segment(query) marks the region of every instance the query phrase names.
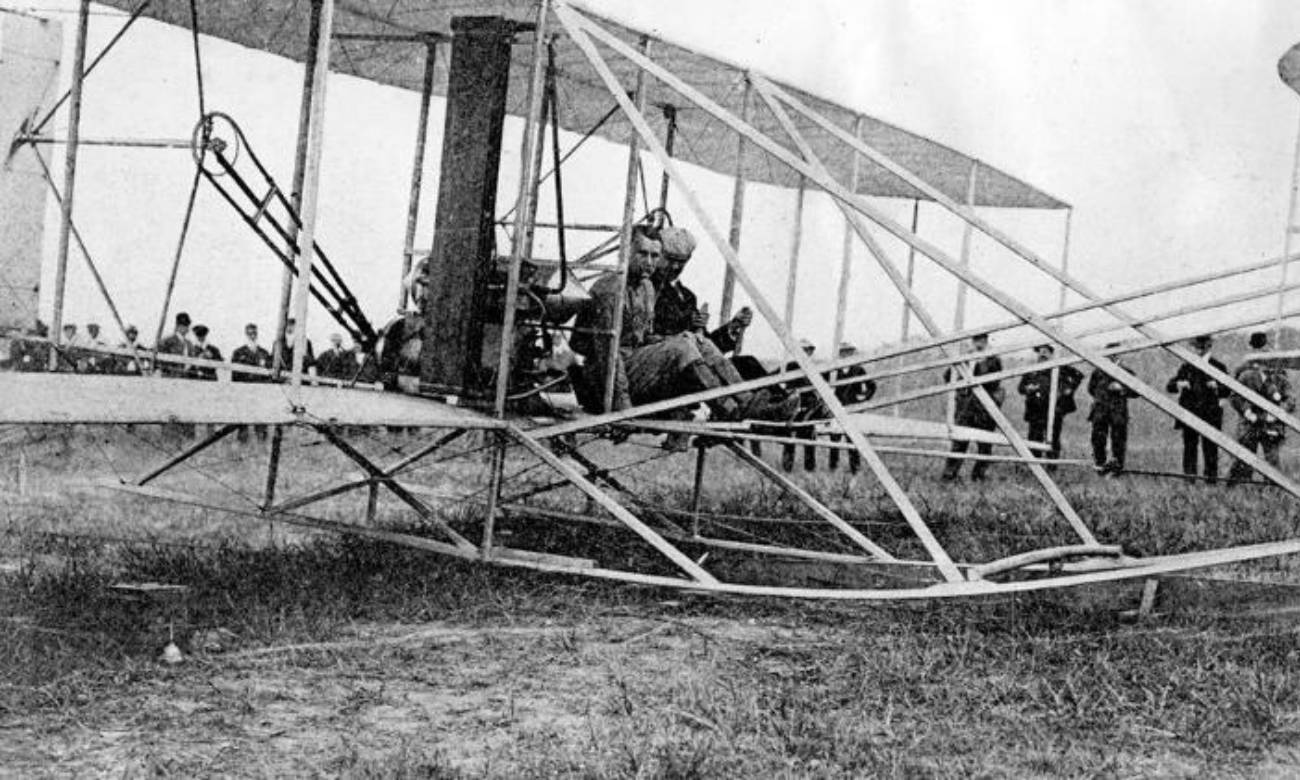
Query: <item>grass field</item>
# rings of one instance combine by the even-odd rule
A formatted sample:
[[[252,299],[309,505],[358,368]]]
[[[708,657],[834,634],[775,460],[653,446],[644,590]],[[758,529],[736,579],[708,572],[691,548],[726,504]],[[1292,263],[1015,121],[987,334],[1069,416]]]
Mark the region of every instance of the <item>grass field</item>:
[[[1156,617],[1130,624],[1119,613],[1137,605],[1140,583],[953,602],[866,606],[717,598],[470,565],[426,553],[84,487],[93,479],[143,473],[169,448],[157,430],[80,430],[38,441],[12,430],[0,461],[0,489],[7,494],[0,557],[0,775],[457,777],[461,776],[708,777],[1295,776],[1300,770],[1300,703],[1294,599],[1300,576],[1289,558],[1163,582]],[[1101,481],[1089,469],[1061,470],[1062,487],[1100,537],[1146,555],[1296,536],[1296,505],[1277,490],[1247,486],[1230,489],[1135,477]],[[1001,465],[988,486],[939,486],[934,460],[898,460],[898,477],[953,554],[982,560],[1070,538],[1026,473]],[[894,509],[868,477],[822,471],[797,478],[830,506],[895,552],[920,555]],[[168,479],[172,486],[238,503],[258,500],[267,447],[226,440]],[[692,455],[660,460],[651,440],[635,440],[599,454],[636,467],[619,472],[655,507],[688,499]],[[417,470],[410,479],[447,498],[446,517],[466,524],[485,485],[481,442],[466,439],[448,450],[458,458]],[[711,467],[706,508],[724,514],[805,517],[803,508],[719,458]],[[281,496],[298,495],[356,471],[303,432],[288,436]],[[504,539],[574,548],[610,563],[639,555],[596,527],[548,534],[522,521],[503,526]],[[1167,470],[1176,464],[1172,429],[1143,424],[1129,460],[1134,467]],[[174,583],[190,588],[175,607],[124,601],[108,586],[121,581]],[[391,458],[416,446],[417,438],[372,433],[358,438],[368,455]],[[353,494],[323,503],[320,517],[357,521],[366,496]],[[158,662],[170,618],[186,660],[174,666]],[[411,514],[387,498],[379,504],[379,521],[411,528]],[[542,475],[511,462],[508,490],[536,483]],[[1083,422],[1074,418],[1066,441],[1069,455],[1084,453]],[[582,510],[571,493],[541,495],[543,505]]]

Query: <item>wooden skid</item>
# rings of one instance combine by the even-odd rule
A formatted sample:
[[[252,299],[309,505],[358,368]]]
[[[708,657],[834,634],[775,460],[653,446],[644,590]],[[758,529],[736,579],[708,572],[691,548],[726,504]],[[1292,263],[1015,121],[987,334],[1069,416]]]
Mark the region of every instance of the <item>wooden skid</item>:
[[[398,394],[333,388],[253,383],[211,382],[169,378],[47,373],[5,373],[0,373],[0,424],[84,423],[89,424],[161,423],[248,424],[268,425],[302,423],[345,425],[385,425],[451,428],[500,428],[504,424],[477,412],[432,400]]]

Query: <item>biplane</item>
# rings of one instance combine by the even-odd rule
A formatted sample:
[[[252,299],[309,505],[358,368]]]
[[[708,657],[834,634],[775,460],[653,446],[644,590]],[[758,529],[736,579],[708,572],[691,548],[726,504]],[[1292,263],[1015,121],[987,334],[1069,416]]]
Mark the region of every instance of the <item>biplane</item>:
[[[604,17],[571,0],[263,0],[107,0],[129,15],[115,41],[143,16],[192,31],[201,109],[190,140],[195,184],[215,190],[284,269],[277,333],[283,342],[287,321],[327,316],[360,345],[372,374],[331,381],[304,372],[308,328],[297,328],[289,365],[265,370],[149,351],[156,365],[238,371],[255,382],[198,382],[182,378],[36,372],[0,374],[0,424],[205,424],[212,432],[144,474],[106,487],[145,496],[384,540],[471,561],[709,593],[866,600],[975,596],[1137,578],[1300,552],[1300,538],[1150,558],[1131,554],[1122,539],[1100,539],[1039,456],[1046,444],[1025,440],[984,384],[1083,361],[1300,499],[1300,484],[1119,365],[1118,355],[1155,347],[1186,361],[1298,432],[1300,419],[1192,353],[1162,322],[1286,293],[1290,255],[1106,297],[989,220],[987,209],[1069,212],[1069,204],[989,164],[822,96]],[[775,371],[621,409],[611,402],[616,371],[606,371],[604,403],[594,411],[576,408],[569,371],[556,359],[597,278],[627,279],[636,227],[661,225],[666,216],[694,227],[722,264],[720,321],[731,321],[744,299],[784,353]],[[388,323],[372,320],[320,240],[318,222],[326,85],[337,72],[419,92],[422,103],[404,251],[391,268],[407,313]],[[782,306],[755,277],[755,260],[741,242],[746,193],[759,187],[795,194],[796,210],[816,195],[835,207],[846,229],[832,344],[844,341],[851,244],[889,283],[872,294],[901,303],[904,337],[913,321],[924,335],[818,362],[805,353],[791,329],[803,219],[794,218]],[[999,460],[1027,470],[1048,508],[1060,542],[975,561],[952,554],[890,459],[919,456]],[[81,97],[94,81],[85,51],[89,1],[78,16],[71,89],[60,101],[12,101],[0,116],[9,202],[48,187],[61,207],[51,337],[24,339],[42,345],[53,369],[69,350],[60,340],[64,279],[76,236],[73,209]],[[235,118],[203,107],[200,32],[302,62],[304,81],[292,179],[279,183]],[[898,533],[879,539],[750,450],[754,444],[845,450],[859,457],[869,477],[858,489],[882,491],[896,511]],[[265,490],[250,508],[161,487],[177,468],[247,424],[273,426]],[[711,458],[731,457],[796,500],[808,517],[770,534],[702,509]],[[693,488],[682,507],[647,500],[618,477],[609,444],[671,435],[691,437],[690,452],[662,455],[691,461]],[[611,177],[610,198],[623,202],[620,222],[593,226],[565,218],[566,163],[593,136],[626,150],[626,175]],[[361,470],[357,477],[286,498],[277,495],[283,431],[291,426],[313,432]],[[481,437],[486,488],[475,502],[448,515],[413,474],[470,433]],[[1005,312],[1005,320],[977,328],[946,327],[916,289],[916,262],[930,264]],[[1007,259],[1061,287],[1060,307],[1037,309],[975,271],[966,256],[972,234],[988,239]],[[775,389],[812,395],[822,413],[810,423],[709,416],[709,402]],[[1032,339],[999,347],[1001,353],[1049,342],[1061,356],[976,377],[960,345],[976,332],[1020,330]],[[446,104],[432,248],[417,250],[417,228],[430,101]],[[885,410],[967,389],[996,424],[992,432]],[[951,378],[848,403],[836,390],[855,366],[873,381],[950,371]],[[385,464],[349,439],[376,425],[418,429],[421,443]],[[1193,305],[1177,299],[1190,288],[1281,268],[1282,282]],[[780,566],[727,566],[728,555],[850,570],[836,587],[783,580]],[[923,232],[914,219],[923,201],[961,221],[964,240],[956,252]],[[537,528],[594,528],[616,540],[617,554],[577,552]],[[499,194],[507,118],[521,122],[519,168],[513,199]],[[359,490],[370,497],[354,523],[313,517],[305,509]],[[731,180],[730,213],[714,214],[694,183],[701,171]],[[49,38],[48,24],[19,14],[3,14],[5,41]],[[380,493],[402,505],[422,532],[378,526],[375,507]],[[611,328],[588,334],[612,358],[620,348],[622,298]],[[997,445],[1005,454],[952,454],[942,447],[955,439]],[[1233,313],[1219,319],[1221,331],[1269,322],[1273,316]],[[60,188],[41,151],[62,143],[65,174]],[[1162,296],[1176,304],[1137,315],[1128,305]],[[66,107],[67,138],[51,137],[49,119]],[[649,198],[646,171],[662,172],[659,198]],[[580,497],[566,508],[541,500],[561,491]],[[910,225],[881,201],[913,206]],[[1105,324],[1079,328],[1081,314],[1104,314]],[[104,349],[106,356],[141,359],[140,351]],[[31,213],[14,207],[0,221],[28,219]],[[601,238],[572,253],[585,230]],[[1065,290],[1081,301],[1065,307]]]

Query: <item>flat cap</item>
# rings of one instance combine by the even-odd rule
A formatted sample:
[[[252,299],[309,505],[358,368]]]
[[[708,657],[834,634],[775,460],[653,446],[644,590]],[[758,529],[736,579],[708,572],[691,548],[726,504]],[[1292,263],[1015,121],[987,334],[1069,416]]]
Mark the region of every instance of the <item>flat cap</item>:
[[[663,255],[677,259],[689,259],[696,248],[696,239],[687,229],[669,226],[664,228],[661,232],[660,237]]]

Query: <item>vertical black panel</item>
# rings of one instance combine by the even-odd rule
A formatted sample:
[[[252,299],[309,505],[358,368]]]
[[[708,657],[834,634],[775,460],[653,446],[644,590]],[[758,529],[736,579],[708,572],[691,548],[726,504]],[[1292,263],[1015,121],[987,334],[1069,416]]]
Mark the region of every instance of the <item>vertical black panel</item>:
[[[478,370],[481,351],[487,287],[495,261],[494,240],[495,205],[514,23],[499,17],[459,17],[452,20],[453,38],[433,250],[427,266],[428,289],[423,308],[423,343],[420,358],[422,386],[437,392],[472,395],[480,392]]]

